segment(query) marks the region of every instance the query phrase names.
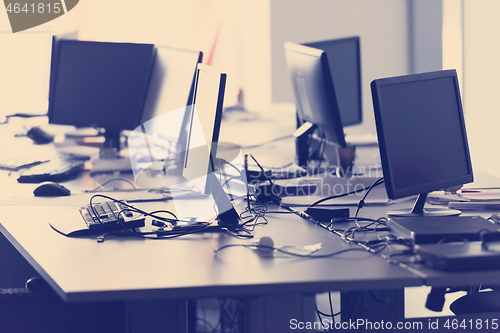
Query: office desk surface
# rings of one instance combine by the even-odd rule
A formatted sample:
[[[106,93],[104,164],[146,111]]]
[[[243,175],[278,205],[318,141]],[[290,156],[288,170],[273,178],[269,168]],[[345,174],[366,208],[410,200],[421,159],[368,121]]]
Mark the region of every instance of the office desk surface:
[[[427,267],[423,264],[412,264],[408,262],[406,264],[413,269],[414,269],[420,273],[423,279],[424,285],[438,287],[466,286],[469,285],[498,285],[500,280],[500,270],[489,270],[487,269],[483,270],[461,271],[447,272],[434,269]],[[371,206],[365,208],[361,211],[369,214],[373,217],[384,216],[388,208],[385,206]],[[479,215],[487,219],[495,211],[464,211],[461,215]],[[395,205],[390,205],[391,209],[396,208],[411,208],[412,201],[405,202]],[[405,261],[405,258],[394,258],[397,260]]]
[[[225,234],[206,234],[167,240],[146,240],[128,237],[108,240],[98,244],[95,238],[68,238],[57,233],[49,225],[49,221],[57,219],[74,219],[81,218],[76,207],[48,206],[44,207],[8,206],[0,208],[1,224],[0,229],[26,259],[49,283],[65,301],[141,299],[154,298],[186,298],[228,296],[247,296],[271,293],[307,292],[314,293],[331,290],[356,290],[417,286],[422,284],[421,278],[370,253],[355,251],[324,259],[285,257],[262,257],[254,250],[239,247],[225,249],[215,256],[214,249],[229,243],[248,244],[250,240],[239,240]],[[351,247],[338,237],[293,215],[285,214],[268,215],[269,225],[256,227],[255,237],[271,236],[277,246],[286,245],[302,246],[321,242],[323,246],[319,253],[328,253]]]

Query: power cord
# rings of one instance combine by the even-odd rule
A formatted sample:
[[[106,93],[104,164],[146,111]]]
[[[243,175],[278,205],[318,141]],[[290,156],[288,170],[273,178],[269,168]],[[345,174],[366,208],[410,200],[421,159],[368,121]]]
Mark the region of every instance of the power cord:
[[[324,254],[306,254],[306,255],[298,253],[287,251],[273,246],[253,244],[230,244],[219,247],[214,252],[216,256],[219,252],[228,248],[237,247],[241,247],[253,249],[259,249],[265,252],[273,252],[273,251],[281,253],[292,256],[304,258],[327,258],[342,254],[343,253],[354,251],[365,251],[360,248],[349,248],[330,253]]]
[[[150,239],[163,239],[174,238],[190,234],[208,231],[213,226],[208,222],[198,222],[188,226],[176,227],[178,222],[182,222],[173,213],[167,210],[158,210],[150,213],[125,203],[122,201],[105,195],[97,194],[90,198],[90,208],[100,223],[102,222],[94,207],[92,201],[98,197],[103,198],[128,207],[118,212],[118,217],[127,212],[136,212],[145,216],[152,217],[159,227],[159,229],[151,232],[142,232],[138,231],[134,228],[130,228],[123,223],[123,219],[118,218],[118,222],[123,229],[115,232],[104,233],[97,237],[98,242],[103,242],[107,236],[118,236],[118,237],[130,235],[141,238]],[[174,227],[170,230],[163,229],[164,225],[160,224],[160,222],[165,223],[165,222],[169,223]],[[157,215],[157,214],[164,213],[171,215],[174,218],[169,218]],[[190,221],[182,221],[186,223]]]

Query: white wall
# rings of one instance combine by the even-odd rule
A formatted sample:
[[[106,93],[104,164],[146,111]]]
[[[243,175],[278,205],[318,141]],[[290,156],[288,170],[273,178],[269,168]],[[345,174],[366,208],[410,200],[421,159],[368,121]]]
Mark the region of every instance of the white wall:
[[[500,68],[498,64],[500,56],[500,46],[498,34],[500,27],[499,15],[500,11],[500,1],[492,0],[464,0],[463,39],[464,54],[463,77],[463,97],[469,143],[473,164],[474,171],[481,171],[500,176],[499,168],[500,160],[499,148],[500,140],[498,135],[500,126],[500,101],[498,97],[500,89]]]
[[[371,95],[369,85],[373,79],[407,74],[411,71],[410,58],[409,0],[271,0],[271,50],[272,92],[273,102],[293,102],[294,100],[289,76],[286,68],[283,44],[288,41],[300,43],[359,35],[361,40],[361,59],[364,118],[363,130],[375,133],[375,128]]]
[[[409,4],[410,6],[409,18],[410,30],[410,51],[411,73],[418,73],[432,71],[443,70],[443,0],[410,0]]]

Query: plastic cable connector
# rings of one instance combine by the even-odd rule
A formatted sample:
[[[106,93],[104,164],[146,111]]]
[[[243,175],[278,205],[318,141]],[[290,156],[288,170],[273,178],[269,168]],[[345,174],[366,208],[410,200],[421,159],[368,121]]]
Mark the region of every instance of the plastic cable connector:
[[[165,227],[166,224],[162,221],[161,221],[154,219],[153,219],[151,223],[154,226],[161,227]]]

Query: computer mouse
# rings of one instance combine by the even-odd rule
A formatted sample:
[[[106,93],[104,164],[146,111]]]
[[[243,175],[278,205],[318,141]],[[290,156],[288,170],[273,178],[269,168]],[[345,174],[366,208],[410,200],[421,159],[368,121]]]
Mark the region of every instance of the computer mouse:
[[[33,192],[35,196],[40,197],[49,197],[68,196],[71,194],[70,190],[63,186],[57,183],[51,182],[44,182],[36,188]]]

